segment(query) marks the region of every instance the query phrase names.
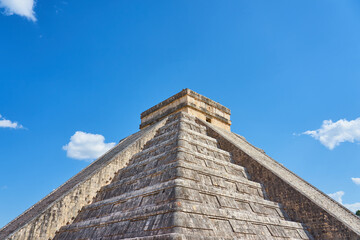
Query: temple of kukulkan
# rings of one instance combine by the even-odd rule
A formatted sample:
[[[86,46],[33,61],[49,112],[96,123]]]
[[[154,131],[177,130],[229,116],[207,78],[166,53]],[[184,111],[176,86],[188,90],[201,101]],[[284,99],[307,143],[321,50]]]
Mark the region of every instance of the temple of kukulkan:
[[[210,240],[245,239],[252,240],[319,239],[323,240],[360,239],[360,218],[265,154],[265,152],[247,142],[245,138],[231,131],[230,110],[216,102],[189,89],[185,89],[175,95],[152,107],[141,114],[140,130],[122,140],[113,148],[0,230],[0,239],[22,240],[26,239],[47,240],[109,240],[122,239],[153,240],[173,239],[180,240]]]

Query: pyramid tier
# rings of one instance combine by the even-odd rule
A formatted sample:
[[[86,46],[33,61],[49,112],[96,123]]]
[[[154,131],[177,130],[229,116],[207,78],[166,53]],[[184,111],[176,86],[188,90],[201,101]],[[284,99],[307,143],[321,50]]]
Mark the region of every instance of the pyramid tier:
[[[127,192],[140,189],[147,186],[151,186],[159,182],[165,182],[178,177],[201,183],[202,182],[221,188],[226,188],[235,191],[252,195],[263,197],[263,192],[260,184],[249,180],[242,175],[237,175],[220,171],[220,170],[202,167],[180,159],[175,156],[170,156],[155,167],[149,170],[140,172],[139,174],[133,175],[114,182],[102,188],[94,201],[98,201],[116,196]],[[165,160],[168,163],[164,164]]]
[[[185,179],[178,178],[164,183],[161,183],[115,197],[92,203],[83,208],[74,222],[78,222],[84,219],[103,217],[114,212],[122,212],[129,211],[149,205],[154,205],[172,201],[179,199],[190,201],[197,203],[203,203],[213,207],[221,209],[224,208],[245,211],[259,215],[268,215],[284,219],[285,217],[280,205],[256,196],[250,196],[246,194],[238,193],[218,188],[197,183],[192,183]]]
[[[102,236],[105,237],[109,236],[113,237],[124,238],[130,237],[136,233],[136,236],[149,236],[167,233],[176,232],[186,234],[199,233],[203,236],[221,236],[244,237],[248,235],[260,237],[277,237],[281,239],[291,238],[296,239],[308,239],[306,234],[300,224],[271,217],[257,216],[242,211],[222,209],[206,206],[201,203],[194,204],[180,199],[175,202],[152,206],[148,206],[141,209],[125,212],[116,212],[104,217],[87,220],[64,227],[59,235],[59,239],[78,239],[78,235],[83,236],[86,231],[86,237],[91,239]]]

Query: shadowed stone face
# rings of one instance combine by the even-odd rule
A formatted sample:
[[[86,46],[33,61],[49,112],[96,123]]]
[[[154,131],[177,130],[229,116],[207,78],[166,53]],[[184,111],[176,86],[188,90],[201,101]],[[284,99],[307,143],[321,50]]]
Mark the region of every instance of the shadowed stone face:
[[[203,121],[196,120],[207,126],[207,133],[212,137],[216,138],[222,149],[231,153],[233,162],[237,164],[245,167],[253,180],[262,183],[263,189],[269,200],[281,203],[284,207],[282,211],[284,215],[293,221],[301,222],[308,227],[307,229],[315,239],[347,239],[356,240],[360,239],[360,218],[357,217],[347,209],[293,173],[277,162],[266,155],[263,150],[257,148],[248,143],[244,138],[238,135],[215,127]],[[251,207],[255,211],[265,211],[256,207]]]

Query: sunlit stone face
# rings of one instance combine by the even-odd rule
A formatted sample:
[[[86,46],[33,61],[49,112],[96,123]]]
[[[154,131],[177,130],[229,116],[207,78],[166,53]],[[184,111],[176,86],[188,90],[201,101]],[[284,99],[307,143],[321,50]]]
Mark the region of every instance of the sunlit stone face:
[[[223,129],[230,131],[231,122],[230,119],[230,110],[218,103],[189,89],[185,89],[180,92],[160,103],[143,112],[141,115],[141,121],[140,130],[155,123],[159,121],[167,116],[177,112],[181,111],[185,112],[202,120],[212,124]]]

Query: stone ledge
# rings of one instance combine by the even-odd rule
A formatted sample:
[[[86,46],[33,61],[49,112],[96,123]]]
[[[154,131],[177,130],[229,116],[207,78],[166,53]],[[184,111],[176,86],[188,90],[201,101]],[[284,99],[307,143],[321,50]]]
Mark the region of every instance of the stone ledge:
[[[118,196],[117,196],[93,203],[84,207],[84,210],[96,208],[106,205],[115,204],[122,201],[136,197],[150,195],[165,189],[181,187],[194,190],[200,193],[211,194],[216,194],[217,196],[235,199],[239,200],[243,200],[249,202],[257,203],[265,206],[272,207],[280,207],[281,205],[264,199],[264,198],[258,196],[241,193],[233,192],[225,192],[225,190],[219,189],[213,186],[209,186],[197,183],[196,185],[189,183],[185,180],[180,178],[171,179],[171,180],[142,188],[134,191],[130,193],[124,193]]]
[[[140,130],[159,121],[167,116],[180,112],[183,112],[193,117],[197,117],[210,121],[215,125],[223,128],[227,130],[230,130],[231,123],[230,118],[230,110],[227,108],[203,96],[188,89],[184,89],[184,90],[162,102],[149,109],[145,111],[141,114],[141,119]]]
[[[231,114],[231,110],[222,105],[212,100],[193,91],[187,88],[185,89],[184,89],[180,92],[167,99],[156,105],[141,113],[141,118],[142,118],[150,114],[178,99],[186,95],[189,95],[207,103],[208,104],[221,110],[228,114]]]
[[[268,226],[274,226],[292,229],[303,229],[302,225],[298,223],[284,220],[282,219],[269,216],[259,216],[252,212],[228,210],[226,209],[218,209],[210,207],[205,207],[199,204],[195,208],[193,203],[188,203],[180,199],[173,202],[154,206],[148,206],[127,212],[116,212],[106,216],[94,219],[90,219],[69,225],[63,228],[61,232],[64,232],[75,229],[80,229],[110,225],[115,223],[134,220],[141,219],[157,215],[162,215],[170,213],[175,215],[194,214],[197,216],[212,217],[216,217],[217,219],[243,221],[252,224],[265,224]],[[178,221],[172,222],[172,227],[186,227],[181,219],[185,219],[178,216],[173,219]],[[210,221],[206,224],[212,225]]]

